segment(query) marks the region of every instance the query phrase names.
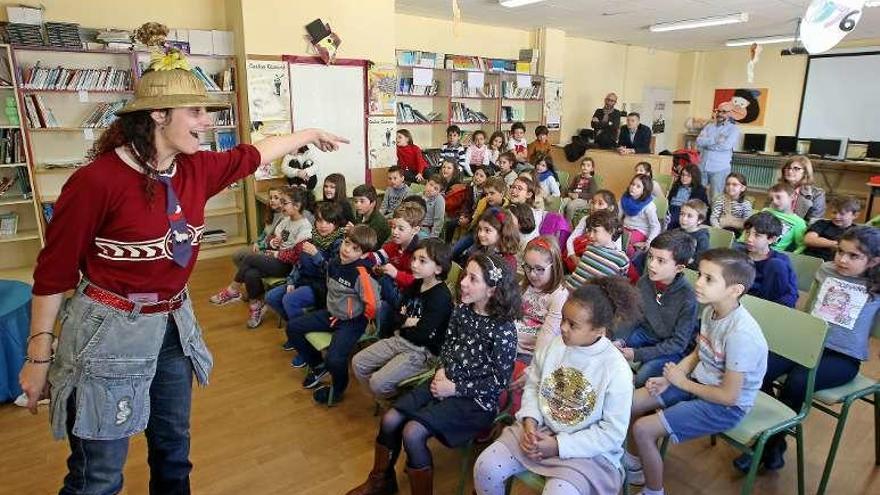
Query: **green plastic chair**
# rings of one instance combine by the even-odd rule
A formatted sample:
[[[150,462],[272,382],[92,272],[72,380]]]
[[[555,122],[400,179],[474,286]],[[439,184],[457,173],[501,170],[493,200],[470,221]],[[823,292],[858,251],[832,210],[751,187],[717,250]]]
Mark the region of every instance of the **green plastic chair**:
[[[453,302],[457,301],[459,292],[459,283],[463,269],[458,263],[452,262],[445,281],[452,297],[451,298]]]
[[[759,324],[768,343],[769,350],[801,365],[809,370],[804,404],[798,412],[794,411],[770,395],[759,391],[753,408],[736,427],[719,435],[727,442],[756,459],[761,459],[767,439],[779,432],[796,437],[797,448],[798,494],[803,495],[805,491],[803,436],[803,423],[809,411],[813,398],[816,369],[823,350],[827,329],[824,321],[809,314],[749,295],[743,295],[741,302]],[[741,489],[743,495],[751,493],[760,463],[754,461]],[[668,444],[668,436],[663,443],[663,451]],[[716,439],[712,436],[713,445]]]
[[[654,196],[653,202],[656,207],[657,211],[657,216],[663,226],[666,217],[668,213],[669,205],[667,198],[663,196]]]
[[[725,229],[714,227],[708,227],[709,233],[709,249],[720,248],[730,248],[734,242],[735,234],[731,231]]]
[[[306,340],[318,351],[322,352],[328,348],[332,342],[333,332],[310,332],[305,335]],[[368,324],[366,331],[357,342],[359,343],[369,342],[378,340],[379,329],[377,320],[375,322]],[[333,390],[331,389],[327,404],[328,408],[335,405]],[[309,366],[306,370],[310,371]]]
[[[817,270],[825,260],[818,258],[802,254],[787,252],[789,258],[797,276],[797,280],[798,290],[805,293],[810,292]]]
[[[409,185],[410,190],[410,194],[415,195],[423,194],[424,192],[424,184],[416,183],[414,182]]]
[[[546,212],[559,212],[561,208],[562,198],[558,196],[544,196],[544,204]]]
[[[596,183],[597,189],[598,190],[602,189],[603,187],[604,181],[603,177],[599,174],[595,172],[593,177]]]
[[[663,189],[664,192],[668,193],[671,187],[673,179],[672,175],[666,174],[655,174],[654,178]]]
[[[880,466],[880,382],[859,373],[853,380],[846,384],[833,388],[817,391],[813,397],[813,406],[818,410],[835,418],[837,423],[832,440],[817,493],[821,495],[825,493],[830,477],[841,438],[847,421],[850,408],[853,404],[860,400],[872,405],[874,410],[875,466]],[[871,333],[872,337],[880,339],[880,321],[875,320]],[[814,300],[817,290],[815,286],[810,294],[809,301]],[[835,411],[832,406],[840,405],[839,412]]]
[[[559,183],[559,187],[562,195],[565,195],[569,185],[570,181],[570,176],[569,172],[562,170],[557,170],[557,174]]]

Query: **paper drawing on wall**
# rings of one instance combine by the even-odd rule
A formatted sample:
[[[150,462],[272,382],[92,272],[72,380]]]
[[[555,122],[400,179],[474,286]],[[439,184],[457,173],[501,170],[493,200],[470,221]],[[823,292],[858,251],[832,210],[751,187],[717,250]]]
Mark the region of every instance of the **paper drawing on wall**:
[[[370,116],[368,122],[368,162],[370,168],[385,167],[396,165],[397,161],[396,146],[394,139],[396,127],[396,120],[394,116]]]
[[[815,304],[811,313],[815,316],[824,320],[830,324],[841,326],[851,330],[854,326],[860,310],[867,301],[868,294],[865,286],[836,278],[828,277],[823,282],[817,295]]]
[[[290,102],[287,63],[278,61],[257,61],[249,60],[247,64],[248,94],[249,108],[251,121],[290,121]]]
[[[369,111],[370,115],[394,115],[396,107],[396,98],[395,93],[397,85],[396,67],[392,66],[373,66],[368,73],[369,87]]]
[[[731,116],[737,123],[742,124],[760,126],[764,125],[764,117],[766,113],[767,88],[738,88],[734,89],[716,89],[713,105],[713,109],[717,108],[724,103],[728,103],[731,110]]]

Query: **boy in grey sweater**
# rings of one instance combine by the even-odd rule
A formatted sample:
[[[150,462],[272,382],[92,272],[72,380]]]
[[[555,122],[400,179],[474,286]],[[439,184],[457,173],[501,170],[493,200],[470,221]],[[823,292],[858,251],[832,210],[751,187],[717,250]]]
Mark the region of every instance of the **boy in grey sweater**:
[[[615,345],[619,348],[628,361],[642,363],[634,377],[636,388],[644,386],[648,378],[661,375],[665,364],[671,362],[676,363],[684,357],[696,331],[697,307],[694,291],[682,273],[694,254],[695,241],[683,231],[673,230],[658,235],[650,244],[645,271],[635,286],[641,295],[644,315],[641,321],[631,329],[626,337],[615,341]]]
[[[402,169],[398,166],[393,166],[388,168],[388,187],[386,188],[380,211],[386,218],[390,219],[397,208],[402,203],[403,199],[411,194],[409,186],[405,183]]]
[[[422,232],[431,237],[439,237],[442,231],[445,221],[445,197],[440,193],[446,189],[446,182],[440,174],[432,174],[425,184],[424,198],[426,203],[426,213],[422,223]]]

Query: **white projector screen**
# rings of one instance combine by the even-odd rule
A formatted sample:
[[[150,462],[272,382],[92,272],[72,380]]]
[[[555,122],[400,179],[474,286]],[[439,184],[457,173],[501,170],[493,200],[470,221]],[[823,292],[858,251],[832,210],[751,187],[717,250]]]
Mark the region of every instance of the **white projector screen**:
[[[880,141],[880,52],[873,51],[865,53],[852,53],[810,57],[806,77],[798,129],[798,136],[803,139],[817,138],[832,139],[846,138],[857,141]]]

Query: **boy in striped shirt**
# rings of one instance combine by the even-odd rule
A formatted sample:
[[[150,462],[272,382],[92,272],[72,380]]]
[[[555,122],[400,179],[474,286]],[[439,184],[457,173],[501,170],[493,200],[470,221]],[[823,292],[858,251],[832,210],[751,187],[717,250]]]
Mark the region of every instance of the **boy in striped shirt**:
[[[625,276],[629,266],[629,260],[624,252],[620,249],[615,241],[621,234],[620,220],[614,213],[606,210],[599,210],[589,216],[586,223],[586,231],[591,242],[585,249],[572,273],[566,278],[566,285],[569,291],[574,291],[589,279],[610,276]]]

